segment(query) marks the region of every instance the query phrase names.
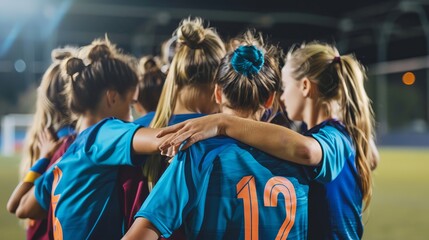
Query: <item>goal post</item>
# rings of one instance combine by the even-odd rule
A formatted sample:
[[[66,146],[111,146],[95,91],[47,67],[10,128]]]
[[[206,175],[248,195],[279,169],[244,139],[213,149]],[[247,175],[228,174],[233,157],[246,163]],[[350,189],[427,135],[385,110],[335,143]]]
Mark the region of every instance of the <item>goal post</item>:
[[[25,127],[27,132],[27,128],[32,125],[33,119],[33,114],[9,114],[2,117],[1,128],[1,138],[2,146],[1,151],[3,155],[8,156],[12,155],[16,153],[16,145],[17,141],[23,141],[23,139],[17,139],[16,133],[17,127]]]

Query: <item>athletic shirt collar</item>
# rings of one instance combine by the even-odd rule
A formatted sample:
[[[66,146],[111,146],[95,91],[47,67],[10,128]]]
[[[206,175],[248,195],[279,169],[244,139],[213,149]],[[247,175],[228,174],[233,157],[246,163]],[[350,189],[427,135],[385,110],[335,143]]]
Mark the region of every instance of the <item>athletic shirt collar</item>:
[[[62,138],[63,137],[71,135],[75,133],[75,130],[73,126],[71,125],[66,125],[64,126],[57,131],[57,135],[58,139]]]
[[[330,118],[316,125],[312,128],[306,131],[305,133],[306,135],[319,132],[320,129],[328,125],[336,128],[342,132],[347,136],[349,135],[346,129],[344,124],[339,120],[335,118]]]

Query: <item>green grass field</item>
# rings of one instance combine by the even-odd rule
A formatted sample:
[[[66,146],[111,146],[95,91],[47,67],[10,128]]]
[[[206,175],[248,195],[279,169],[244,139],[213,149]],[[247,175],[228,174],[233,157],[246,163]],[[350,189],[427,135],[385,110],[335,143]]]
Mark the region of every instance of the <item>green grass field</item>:
[[[371,240],[386,240],[405,239],[409,240],[428,239],[429,215],[429,149],[401,149],[385,148],[380,150],[381,158],[381,162],[378,168],[374,173],[374,182],[375,186],[373,198],[370,206],[365,213],[363,219],[364,219],[365,229],[364,239]],[[0,187],[1,191],[0,198],[0,239],[24,239],[24,231],[20,226],[19,221],[12,215],[7,212],[5,208],[7,199],[18,181],[17,173],[18,169],[18,157],[0,157]]]

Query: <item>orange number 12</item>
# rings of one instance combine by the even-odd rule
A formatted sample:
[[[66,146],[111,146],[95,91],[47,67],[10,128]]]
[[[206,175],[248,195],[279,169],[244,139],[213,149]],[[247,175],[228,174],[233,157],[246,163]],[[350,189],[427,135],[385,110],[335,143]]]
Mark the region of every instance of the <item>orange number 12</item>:
[[[60,197],[60,194],[56,195],[54,193],[56,189],[58,184],[60,181],[62,176],[62,172],[60,168],[57,167],[59,166],[55,166],[53,173],[54,173],[54,179],[52,189],[51,203],[53,223],[53,231],[54,239],[57,240],[62,240],[63,238],[62,226],[58,218],[56,218],[55,213],[56,208],[58,201]]]
[[[278,196],[281,192],[285,199],[285,205],[286,217],[281,226],[277,234],[276,239],[286,239],[291,229],[294,224],[296,211],[296,193],[293,185],[287,178],[281,177],[273,177],[267,181],[264,191],[264,207],[276,207],[278,202]],[[256,190],[255,178],[252,176],[245,176],[236,184],[237,194],[237,198],[243,199],[244,209],[245,240],[258,240],[259,220],[258,200]]]

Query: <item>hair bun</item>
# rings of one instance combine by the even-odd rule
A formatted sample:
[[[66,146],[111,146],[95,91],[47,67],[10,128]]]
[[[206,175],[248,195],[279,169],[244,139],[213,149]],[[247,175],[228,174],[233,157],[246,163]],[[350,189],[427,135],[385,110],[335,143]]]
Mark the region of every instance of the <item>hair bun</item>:
[[[98,44],[93,47],[92,48],[89,52],[88,54],[88,58],[91,62],[98,61],[102,59],[107,59],[112,57],[112,52],[109,46],[103,43],[102,44]]]
[[[241,46],[236,49],[232,55],[231,60],[231,64],[235,71],[247,77],[251,77],[256,74],[260,71],[264,63],[264,54],[258,49],[252,45],[250,46]]]
[[[204,41],[205,37],[205,32],[204,28],[202,24],[202,19],[198,18],[194,19],[193,21],[189,19],[183,21],[180,28],[179,28],[177,33],[179,42],[183,43],[184,44],[193,49],[198,48],[199,44],[200,44]]]
[[[77,49],[71,47],[67,47],[65,48],[59,48],[52,50],[51,54],[51,58],[53,62],[60,61],[64,60],[73,56],[76,56],[77,50]]]
[[[78,58],[72,57],[66,63],[66,73],[71,76],[75,75],[74,74],[82,72],[82,71],[85,67],[83,60]]]
[[[154,58],[148,58],[147,60],[143,62],[143,67],[146,72],[151,71],[155,71],[159,69],[157,64]]]

